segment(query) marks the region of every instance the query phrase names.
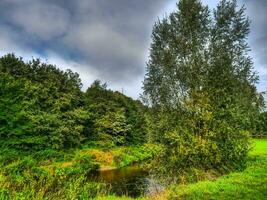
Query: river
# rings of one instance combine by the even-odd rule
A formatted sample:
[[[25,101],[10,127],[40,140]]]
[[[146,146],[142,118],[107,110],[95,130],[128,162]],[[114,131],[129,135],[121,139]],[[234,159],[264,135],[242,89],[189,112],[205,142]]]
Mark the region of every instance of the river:
[[[122,168],[109,170],[91,172],[89,175],[90,180],[108,184],[109,186],[110,184],[111,193],[115,194],[118,196],[123,196],[123,195],[131,197],[146,196],[154,194],[162,190],[162,186],[161,186],[154,181],[149,175],[148,171],[144,170],[141,168],[137,166],[130,166]]]

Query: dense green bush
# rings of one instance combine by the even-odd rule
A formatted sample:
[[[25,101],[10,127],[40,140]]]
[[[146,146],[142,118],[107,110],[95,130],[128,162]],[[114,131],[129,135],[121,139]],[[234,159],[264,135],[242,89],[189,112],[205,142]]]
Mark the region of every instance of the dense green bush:
[[[91,170],[94,169],[94,170],[99,168],[99,164],[95,163],[93,160],[91,155],[83,155],[77,154],[75,158],[74,159],[74,165],[72,165],[76,168],[78,168],[82,171],[86,173]]]
[[[53,159],[57,160],[61,160],[65,158],[66,154],[64,152],[52,149],[45,149],[45,150],[34,152],[32,155],[35,159],[39,161]]]
[[[19,187],[12,186],[8,187],[0,182],[1,189],[0,190],[0,199],[6,200],[13,199],[21,199],[19,200],[26,199],[24,200],[31,199],[39,200],[46,199],[51,199],[55,200],[66,199],[94,199],[96,196],[108,194],[108,187],[104,184],[93,182],[89,182],[83,174],[78,177],[74,177],[66,179],[67,178],[60,179],[47,176],[45,177],[41,177],[37,180],[33,178],[28,182],[20,185]]]
[[[104,191],[109,191],[104,184],[96,183],[87,180],[87,173],[98,168],[98,164],[95,163],[90,155],[84,155],[76,154],[72,159],[59,162],[57,159],[62,156],[66,157],[63,152],[57,152],[51,149],[49,150],[35,152],[33,156],[25,154],[15,154],[11,152],[9,155],[13,155],[11,159],[1,156],[1,161],[7,164],[1,166],[0,171],[0,199],[57,199],[64,198],[68,199],[84,197],[93,198]],[[70,162],[72,165],[62,165],[66,162]],[[8,161],[4,160],[8,159]]]

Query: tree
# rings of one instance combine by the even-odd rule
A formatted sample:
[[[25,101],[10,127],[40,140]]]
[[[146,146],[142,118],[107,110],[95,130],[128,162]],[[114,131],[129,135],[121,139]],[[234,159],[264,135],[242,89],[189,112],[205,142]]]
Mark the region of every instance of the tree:
[[[88,120],[90,114],[82,108],[82,104],[83,96],[80,90],[81,84],[78,74],[70,71],[63,72],[52,65],[41,63],[40,60],[33,60],[27,63],[20,58],[15,57],[12,53],[0,58],[0,123],[1,121],[0,133],[1,147],[14,148],[24,150],[43,149],[48,147],[58,149],[64,147],[71,147],[79,145],[83,138],[84,126]]]
[[[165,147],[158,161],[163,167],[159,168],[163,173],[178,174],[196,168],[205,170],[215,168],[223,169],[239,167],[244,163],[249,147],[249,135],[254,125],[253,117],[257,115],[262,104],[260,96],[256,90],[255,84],[258,78],[253,71],[251,58],[247,55],[248,49],[246,39],[249,29],[249,22],[244,13],[244,7],[238,10],[236,1],[221,0],[212,18],[208,6],[203,6],[199,0],[180,0],[177,6],[177,10],[154,25],[149,60],[143,88],[145,101],[151,106],[153,113],[151,130],[152,138]]]
[[[254,136],[261,136],[266,137],[267,135],[267,113],[266,111],[261,113],[257,123],[256,133],[255,131]]]
[[[0,101],[0,124],[1,122],[0,131],[0,135],[1,147],[9,147],[20,146],[22,149],[27,146],[36,146],[31,144],[37,143],[41,144],[44,142],[44,138],[35,138],[34,140],[34,135],[31,134],[31,129],[32,131],[33,124],[27,111],[29,104],[25,97],[27,93],[25,90],[26,86],[30,91],[36,87],[30,84],[27,80],[22,80],[18,81],[9,75],[5,73],[0,73],[0,94],[1,98]],[[27,137],[24,136],[27,135]]]
[[[85,100],[86,109],[91,113],[93,113],[90,124],[88,124],[86,133],[89,133],[88,139],[93,140],[104,140],[105,135],[105,142],[109,141],[114,144],[119,145],[127,145],[140,144],[145,142],[146,140],[144,116],[145,108],[139,101],[136,101],[126,96],[119,92],[114,92],[108,89],[107,88],[107,84],[103,84],[97,79],[87,90],[85,94]],[[122,131],[117,131],[120,129]]]
[[[105,143],[110,143],[115,146],[117,145],[121,146],[126,144],[126,137],[132,130],[132,125],[128,124],[123,110],[119,110],[115,112],[109,112],[105,113],[105,115],[100,118],[96,119],[95,124],[96,133],[97,133],[100,140]]]

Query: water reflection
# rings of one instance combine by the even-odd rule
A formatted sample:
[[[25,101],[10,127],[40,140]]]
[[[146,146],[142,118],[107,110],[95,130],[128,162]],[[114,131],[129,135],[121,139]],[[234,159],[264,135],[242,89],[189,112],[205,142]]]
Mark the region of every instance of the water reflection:
[[[111,192],[119,196],[125,195],[128,196],[133,197],[137,197],[143,195],[150,195],[155,193],[162,189],[154,180],[149,177],[149,173],[146,171],[137,166],[130,166],[125,168],[110,170],[102,171],[95,171],[91,173],[90,172],[89,178],[92,180],[99,182],[103,182],[111,185]]]

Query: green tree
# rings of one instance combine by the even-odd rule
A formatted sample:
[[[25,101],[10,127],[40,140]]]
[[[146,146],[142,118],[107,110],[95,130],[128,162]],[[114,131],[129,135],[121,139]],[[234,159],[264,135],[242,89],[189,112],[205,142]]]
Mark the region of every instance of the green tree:
[[[115,145],[128,145],[144,143],[145,139],[143,112],[145,109],[141,102],[132,99],[118,92],[114,92],[107,89],[107,85],[97,80],[90,86],[85,94],[81,90],[81,81],[78,74],[71,71],[72,70],[63,71],[52,65],[43,63],[38,59],[34,59],[28,62],[24,62],[22,58],[18,58],[13,54],[9,54],[0,58],[0,126],[0,142],[2,147],[19,149],[24,150],[32,150],[50,148],[57,149],[74,147],[86,142],[94,140],[101,140],[107,143],[111,142]]]
[[[36,143],[43,144],[44,140],[40,138],[33,141],[35,139],[33,134],[31,134],[31,130],[33,126],[32,122],[27,111],[28,106],[29,108],[29,103],[26,96],[27,92],[25,89],[31,90],[35,88],[35,86],[32,86],[28,80],[22,80],[18,81],[9,75],[5,73],[0,73],[0,97],[1,95],[0,104],[0,135],[1,147],[11,147],[15,146],[20,143],[21,147],[31,145],[32,143]],[[26,134],[29,137],[25,137]]]
[[[204,170],[216,168],[221,169],[232,169],[241,165],[245,160],[249,147],[249,135],[255,125],[253,118],[258,115],[259,109],[262,105],[262,100],[256,89],[255,84],[258,78],[253,71],[251,58],[247,54],[249,49],[246,40],[249,29],[249,22],[244,13],[244,7],[238,10],[236,1],[221,0],[212,18],[208,6],[203,6],[199,0],[181,0],[177,5],[177,10],[155,24],[152,34],[152,41],[149,61],[147,65],[147,71],[144,82],[144,100],[152,107],[152,117],[150,117],[150,138],[161,144],[165,147],[158,160],[161,165],[160,171],[167,174],[182,174],[186,171],[188,172],[195,168]]]
[[[106,143],[110,142],[114,145],[125,145],[126,143],[126,137],[131,131],[132,128],[130,124],[128,124],[123,110],[119,110],[115,112],[108,112],[103,116],[100,118],[96,119],[95,124],[96,133],[99,135],[99,140],[100,138],[101,142],[106,142]]]
[[[141,102],[133,100],[129,97],[127,97],[119,92],[114,92],[108,89],[107,88],[107,84],[103,84],[97,79],[87,90],[85,94],[85,106],[88,111],[93,114],[90,124],[89,122],[85,133],[89,133],[88,138],[95,140],[103,140],[105,135],[107,141],[108,139],[115,144],[122,145],[140,144],[145,142],[146,140],[144,115],[145,109]],[[118,133],[118,129],[125,130]],[[100,138],[100,134],[102,135]]]
[[[42,63],[38,60],[33,60],[27,63],[20,58],[15,57],[12,53],[0,58],[0,93],[1,97],[0,102],[0,119],[1,123],[0,132],[0,136],[2,147],[15,148],[23,150],[42,149],[49,147],[58,149],[64,147],[78,146],[83,139],[84,126],[87,122],[90,114],[82,109],[83,94],[80,90],[81,84],[78,74],[70,71],[63,72],[52,65]]]

